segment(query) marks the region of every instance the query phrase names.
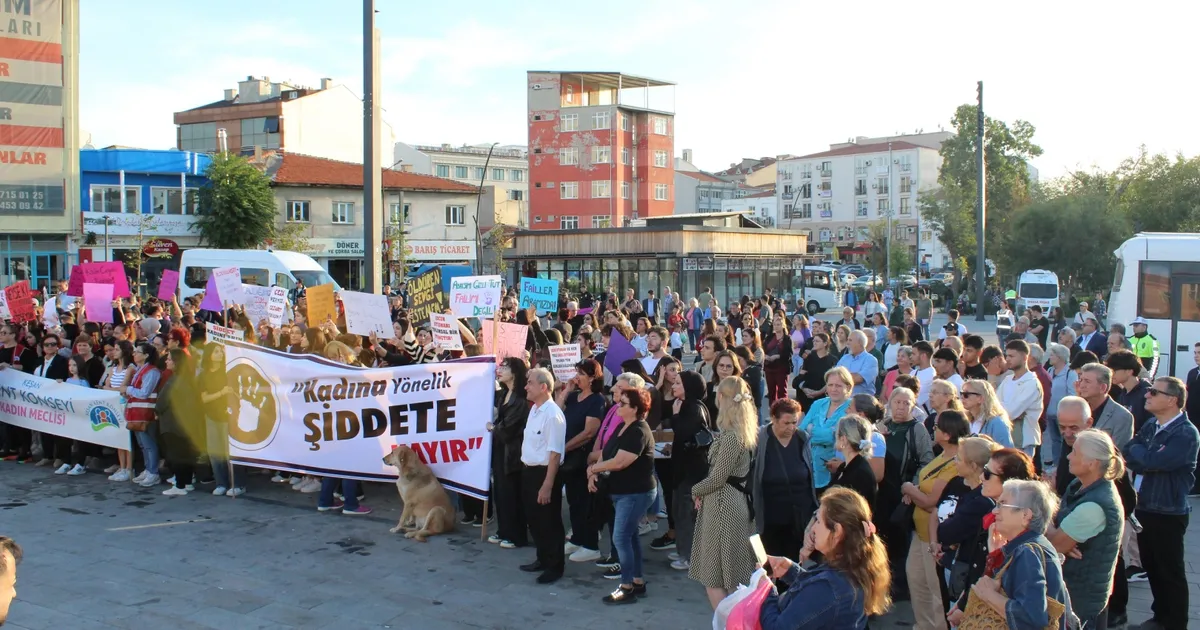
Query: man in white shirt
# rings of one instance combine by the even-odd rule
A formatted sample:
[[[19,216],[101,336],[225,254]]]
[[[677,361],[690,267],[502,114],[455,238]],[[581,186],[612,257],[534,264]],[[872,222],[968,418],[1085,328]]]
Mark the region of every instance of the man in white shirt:
[[[1011,419],[1014,445],[1020,448],[1033,458],[1041,441],[1041,431],[1037,420],[1041,416],[1043,405],[1043,395],[1041,385],[1034,373],[1028,370],[1027,365],[1030,351],[1027,343],[1021,340],[1012,340],[1005,345],[1005,362],[1009,372],[1001,382],[997,392],[998,398]]]
[[[918,407],[926,407],[929,397],[929,389],[937,374],[931,364],[931,360],[934,353],[931,343],[924,341],[920,341],[911,346],[916,357],[916,364],[915,375],[919,383],[919,390],[917,401]]]
[[[669,336],[665,328],[657,326],[650,329],[646,336],[647,350],[647,356],[641,358],[640,361],[647,374],[652,376],[661,359],[667,356],[666,347]]]
[[[532,404],[523,437],[521,460],[524,466],[522,474],[522,491],[526,516],[536,548],[536,561],[520,567],[523,572],[542,572],[536,581],[540,584],[549,584],[562,577],[565,567],[565,531],[562,518],[562,493],[557,475],[565,450],[566,422],[562,411],[553,401],[554,378],[551,372],[543,368],[529,370],[526,394]]]
[[[932,357],[932,364],[937,379],[945,380],[954,385],[957,390],[961,393],[964,382],[957,369],[959,357],[954,349],[944,347],[937,350]]]
[[[959,320],[959,311],[955,309],[951,309],[947,311],[948,322],[939,332],[939,339],[945,339],[947,335],[947,331],[950,331],[953,335],[961,337],[969,332],[965,326]]]

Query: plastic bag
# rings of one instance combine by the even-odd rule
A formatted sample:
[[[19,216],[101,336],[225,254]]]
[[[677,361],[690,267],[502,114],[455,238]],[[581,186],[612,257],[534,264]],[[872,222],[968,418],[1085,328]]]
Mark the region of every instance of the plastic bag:
[[[769,592],[773,590],[773,586],[767,576],[765,569],[760,568],[753,573],[748,581],[751,586],[741,585],[733,592],[721,601],[715,610],[713,620],[713,630],[731,630],[744,627],[728,625],[738,604],[754,595],[766,584]],[[753,610],[757,613],[766,597],[764,593]],[[760,626],[744,626],[750,628],[756,628]],[[758,620],[756,615],[754,620],[757,625]]]
[[[735,605],[727,618],[726,630],[762,630],[760,618],[761,609],[768,595],[774,591],[774,585],[764,576],[753,589],[750,594]]]

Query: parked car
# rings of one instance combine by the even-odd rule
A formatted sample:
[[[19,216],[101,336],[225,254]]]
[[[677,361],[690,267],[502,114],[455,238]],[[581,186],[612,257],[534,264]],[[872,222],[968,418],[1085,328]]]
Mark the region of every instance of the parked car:
[[[849,284],[853,284],[857,278],[856,274],[844,272],[841,275],[841,284],[845,285]]]
[[[853,286],[858,287],[875,287],[883,284],[883,279],[877,275],[864,275],[866,276],[859,277],[853,282]]]
[[[844,273],[851,273],[857,276],[867,275],[868,271],[864,265],[857,263],[847,265],[843,265],[840,270]]]

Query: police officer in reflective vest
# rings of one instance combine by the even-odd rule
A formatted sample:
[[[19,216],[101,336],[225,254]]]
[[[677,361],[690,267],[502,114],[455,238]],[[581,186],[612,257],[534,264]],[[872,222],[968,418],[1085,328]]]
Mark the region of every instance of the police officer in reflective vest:
[[[1159,342],[1153,335],[1148,333],[1146,320],[1139,316],[1133,320],[1131,324],[1134,334],[1129,340],[1133,347],[1133,351],[1149,373],[1150,378],[1154,377],[1159,356]]]

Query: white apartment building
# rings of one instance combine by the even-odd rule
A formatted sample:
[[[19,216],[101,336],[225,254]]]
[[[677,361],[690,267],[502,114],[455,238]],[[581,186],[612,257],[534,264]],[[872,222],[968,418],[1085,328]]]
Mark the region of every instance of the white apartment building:
[[[675,199],[673,214],[677,215],[710,212],[721,212],[723,200],[738,199],[747,195],[747,189],[737,182],[727,181],[709,173],[698,171],[675,171],[674,178]]]
[[[769,189],[761,192],[753,193],[740,198],[722,200],[721,207],[721,212],[740,212],[745,213],[757,223],[766,228],[776,228],[779,222],[778,201],[775,190]]]
[[[395,146],[396,169],[453,180],[474,186],[483,183],[485,199],[493,200],[492,213],[501,224],[528,227],[528,150],[522,145],[497,145],[488,158],[490,144],[454,147],[449,144],[433,145],[414,145],[398,142]],[[486,223],[482,217],[489,213],[485,207],[481,215],[481,227]]]
[[[936,188],[941,159],[937,148],[941,141],[923,138],[921,143],[909,142],[905,136],[868,144],[850,142],[832,145],[830,150],[778,162],[776,193],[779,214],[777,227],[807,232],[812,252],[832,256],[835,247],[840,255],[868,253],[870,227],[891,217],[893,226],[892,247],[907,246],[915,262],[922,261],[934,269],[950,264],[948,253],[921,217],[918,195]]]

